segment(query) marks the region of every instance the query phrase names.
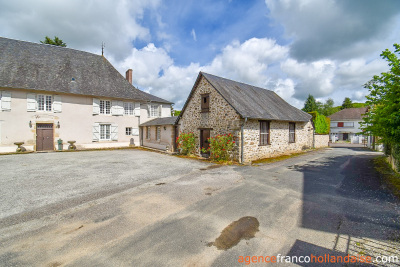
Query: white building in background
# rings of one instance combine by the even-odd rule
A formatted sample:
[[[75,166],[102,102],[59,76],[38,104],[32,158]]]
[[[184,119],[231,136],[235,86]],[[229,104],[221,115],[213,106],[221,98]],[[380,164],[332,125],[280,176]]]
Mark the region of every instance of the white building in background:
[[[56,150],[58,146],[58,139],[62,140],[64,150],[68,147],[68,141],[76,141],[77,148],[94,148],[123,147],[131,144],[140,145],[139,125],[151,119],[171,116],[171,102],[149,94],[139,90],[132,85],[132,70],[126,71],[126,79],[102,56],[63,47],[19,41],[0,37],[0,152],[12,152],[16,150],[15,142],[24,142],[24,146],[27,150],[40,151]]]
[[[329,116],[331,121],[330,126],[330,142],[343,141],[348,141],[354,144],[361,144],[366,141],[365,136],[361,135],[360,122],[362,121],[362,117],[367,111],[367,107],[360,108],[352,108],[344,109]]]

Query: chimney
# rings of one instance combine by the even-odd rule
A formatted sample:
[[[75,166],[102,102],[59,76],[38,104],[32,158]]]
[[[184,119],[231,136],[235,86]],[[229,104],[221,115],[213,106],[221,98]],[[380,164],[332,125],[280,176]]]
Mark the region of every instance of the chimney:
[[[126,72],[126,81],[127,79],[129,83],[132,84],[132,69],[128,69]]]

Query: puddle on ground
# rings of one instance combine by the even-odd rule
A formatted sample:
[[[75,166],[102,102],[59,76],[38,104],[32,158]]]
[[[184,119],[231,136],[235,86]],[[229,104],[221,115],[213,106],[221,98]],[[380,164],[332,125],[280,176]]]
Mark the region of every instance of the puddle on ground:
[[[206,170],[218,168],[222,167],[224,165],[220,165],[216,164],[214,165],[210,165],[204,168],[200,168],[200,170]]]
[[[237,221],[233,222],[229,225],[222,231],[220,236],[213,242],[208,243],[208,246],[216,246],[220,250],[226,250],[231,248],[239,243],[241,239],[248,240],[255,237],[255,233],[259,231],[259,221],[254,217],[247,216],[241,218]]]

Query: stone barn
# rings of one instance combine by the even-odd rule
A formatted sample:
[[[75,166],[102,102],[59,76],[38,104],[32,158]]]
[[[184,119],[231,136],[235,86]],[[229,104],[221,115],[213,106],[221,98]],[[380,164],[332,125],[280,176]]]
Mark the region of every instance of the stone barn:
[[[313,146],[313,128],[310,115],[292,106],[272,91],[205,73],[200,72],[177,121],[180,132],[193,132],[196,136],[197,153],[201,154],[200,149],[208,146],[207,138],[222,134],[233,134],[236,140],[236,146],[234,154],[234,159],[240,162],[249,162],[259,159],[302,151]]]

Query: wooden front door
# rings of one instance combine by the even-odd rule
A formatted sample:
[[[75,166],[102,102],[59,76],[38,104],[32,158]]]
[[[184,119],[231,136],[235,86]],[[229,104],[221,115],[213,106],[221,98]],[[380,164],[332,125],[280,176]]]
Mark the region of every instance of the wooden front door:
[[[210,130],[208,129],[204,129],[200,130],[200,149],[205,148],[209,148],[209,143],[208,139],[210,138]]]
[[[36,124],[36,151],[43,151],[54,150],[53,131],[53,124],[51,123],[40,123]]]

